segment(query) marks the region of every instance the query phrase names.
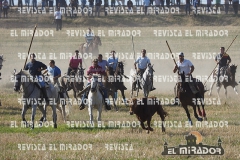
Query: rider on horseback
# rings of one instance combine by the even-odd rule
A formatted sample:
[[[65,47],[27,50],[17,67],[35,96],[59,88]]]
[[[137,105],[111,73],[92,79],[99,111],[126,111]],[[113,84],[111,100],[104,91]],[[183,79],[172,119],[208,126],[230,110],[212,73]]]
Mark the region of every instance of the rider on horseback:
[[[200,95],[198,90],[197,89],[195,82],[193,79],[192,74],[194,70],[194,67],[191,61],[186,59],[184,59],[184,54],[185,53],[181,52],[179,54],[179,61],[177,62],[177,66],[174,67],[173,71],[175,74],[177,70],[179,70],[179,74],[183,74],[184,73],[188,79],[186,77],[185,82],[190,82],[188,83],[190,88],[194,95],[195,93],[196,97],[197,98],[201,98],[201,95]],[[175,99],[175,104],[177,104],[178,98],[175,94],[176,98]]]
[[[30,75],[33,76],[33,77],[38,79],[38,83],[40,84],[40,88],[42,92],[44,98],[47,104],[48,102],[49,104],[49,100],[47,95],[47,91],[46,91],[44,79],[42,75],[41,71],[47,69],[47,66],[41,62],[40,61],[36,61],[36,55],[34,53],[30,54],[30,56],[31,62],[27,63],[24,69],[25,70],[29,70]]]
[[[88,32],[86,33],[85,38],[87,44],[86,47],[87,52],[89,48],[89,47],[91,44],[94,38],[94,33],[91,32],[93,31],[89,28],[88,27]]]
[[[217,80],[217,84],[215,85],[220,86],[220,82],[219,80],[220,74],[220,70],[222,69],[224,70],[223,73],[227,72],[226,71],[226,67],[231,63],[231,59],[229,55],[226,53],[225,52],[225,48],[223,47],[220,48],[221,52],[215,57],[215,60],[218,65],[218,69]]]
[[[68,67],[67,75],[70,76],[71,71],[74,70],[76,71],[80,65],[80,68],[82,68],[82,60],[79,55],[79,51],[77,50],[75,50],[75,56],[71,57],[69,64],[69,69]],[[67,85],[67,91],[71,90],[70,89],[70,85],[69,78],[66,85]]]
[[[91,86],[89,85],[92,83],[90,83],[91,75],[94,74],[99,74],[104,75],[106,74],[105,71],[103,71],[101,66],[98,65],[98,59],[94,59],[93,61],[93,65],[91,66],[90,67],[87,72],[87,75],[90,76],[88,79],[88,83],[86,87],[86,88]],[[107,91],[104,87],[102,82],[99,82],[101,88],[99,89],[101,89],[103,93],[104,103],[105,101],[105,106],[107,110],[111,110],[111,107],[107,104],[106,100],[108,96],[107,95]],[[79,109],[81,110],[85,108],[84,102],[87,97],[88,93],[88,89],[87,91],[85,91],[82,97],[82,101],[80,102],[82,102]]]
[[[152,64],[150,63],[150,59],[146,56],[146,50],[144,49],[142,49],[142,56],[137,59],[134,64],[135,70],[137,70],[137,75],[141,76],[138,78],[137,79],[133,84],[134,86],[133,90],[136,90],[136,86],[138,80],[138,84],[140,84],[139,81],[142,78],[143,74],[145,71],[147,67],[147,65],[148,65]],[[152,87],[150,91],[152,91],[156,89],[157,88],[153,87],[153,85],[152,86]],[[136,65],[136,64],[138,64],[138,71]],[[137,87],[140,87],[141,90],[141,86],[140,85],[138,86]],[[153,84],[153,78],[152,79],[152,84]]]

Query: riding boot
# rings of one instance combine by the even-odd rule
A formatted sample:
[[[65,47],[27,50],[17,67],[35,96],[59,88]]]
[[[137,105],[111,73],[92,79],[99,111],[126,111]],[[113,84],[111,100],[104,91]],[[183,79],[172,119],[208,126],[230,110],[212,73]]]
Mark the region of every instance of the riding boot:
[[[103,88],[101,88],[101,92],[104,99],[105,108],[108,110],[111,110],[110,104],[109,106],[108,103],[107,104],[106,99],[108,99],[107,95],[107,91]]]
[[[133,91],[136,91],[136,86],[137,82],[135,82],[137,81],[133,82],[133,88],[132,86]]]
[[[84,102],[87,97],[86,93],[83,94],[85,95],[83,95],[81,103],[79,109],[82,110],[86,107],[85,106]]]
[[[47,95],[47,91],[45,87],[42,87],[41,90],[43,94],[43,98],[45,99],[47,105],[48,103],[49,105],[49,100]]]

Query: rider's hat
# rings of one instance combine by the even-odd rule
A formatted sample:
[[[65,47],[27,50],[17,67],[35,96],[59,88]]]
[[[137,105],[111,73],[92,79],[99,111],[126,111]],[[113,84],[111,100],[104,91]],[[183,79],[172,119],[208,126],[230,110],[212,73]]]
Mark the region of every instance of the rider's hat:
[[[74,51],[79,53],[79,50],[76,50]]]
[[[184,58],[184,54],[185,53],[181,52],[180,51],[179,56],[183,56]]]

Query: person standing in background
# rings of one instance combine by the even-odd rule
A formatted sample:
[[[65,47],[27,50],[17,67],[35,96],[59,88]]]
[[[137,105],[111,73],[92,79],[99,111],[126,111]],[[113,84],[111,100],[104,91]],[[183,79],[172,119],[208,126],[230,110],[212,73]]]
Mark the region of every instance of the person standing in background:
[[[58,8],[54,15],[56,22],[56,30],[57,32],[60,28],[61,31],[62,27],[62,14],[60,10],[60,8]]]
[[[234,13],[237,14],[238,14],[238,10],[239,0],[233,0],[232,3],[233,1],[232,5],[233,4]]]
[[[229,0],[225,0],[225,14],[228,14],[229,6]]]
[[[3,2],[2,0],[3,10],[4,13],[3,14],[4,16],[2,17],[7,18],[8,16],[8,11],[9,5],[8,7],[8,2],[9,1],[5,0]]]

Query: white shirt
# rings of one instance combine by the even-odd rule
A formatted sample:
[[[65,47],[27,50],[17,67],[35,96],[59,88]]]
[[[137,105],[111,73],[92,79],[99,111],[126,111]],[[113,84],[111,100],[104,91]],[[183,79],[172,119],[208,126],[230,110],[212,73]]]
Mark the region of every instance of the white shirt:
[[[61,17],[62,13],[60,11],[56,11],[54,15],[55,17],[55,19],[61,19]]]
[[[183,70],[185,75],[189,73],[190,73],[190,67],[194,65],[191,63],[192,62],[186,59],[184,59],[182,63],[179,61],[177,63],[178,68],[179,66],[180,73],[183,73]]]
[[[136,61],[137,64],[138,62],[138,68],[141,69],[146,69],[148,64],[149,62],[150,64],[150,62],[149,58],[145,56],[146,57],[141,57],[143,56],[139,57]]]

